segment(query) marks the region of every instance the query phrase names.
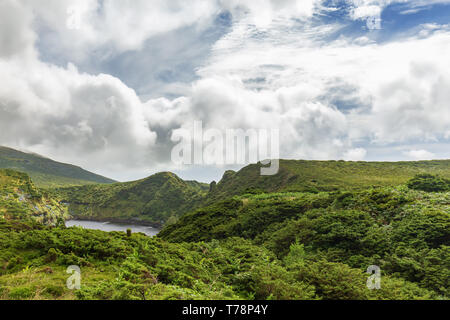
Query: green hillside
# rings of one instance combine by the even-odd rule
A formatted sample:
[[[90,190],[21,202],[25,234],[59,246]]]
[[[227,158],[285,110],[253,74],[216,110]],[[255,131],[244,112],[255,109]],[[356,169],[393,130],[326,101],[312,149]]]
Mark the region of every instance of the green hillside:
[[[185,181],[171,173],[160,173],[142,180],[124,183],[117,183],[109,185],[90,185],[57,189],[55,192],[62,198],[64,202],[69,203],[69,211],[73,217],[101,221],[133,221],[146,222],[156,225],[160,225],[166,222],[175,222],[180,215],[199,205],[209,187],[208,185],[192,181]]]
[[[128,235],[122,232],[106,232],[76,228],[52,228],[24,223],[15,223],[0,219],[0,300],[76,300],[227,300],[231,299],[262,300],[317,300],[321,299],[348,300],[352,299],[363,300],[371,299],[388,300],[435,299],[443,298],[438,292],[424,288],[449,284],[442,281],[446,271],[442,263],[449,255],[443,250],[430,251],[421,261],[434,263],[426,268],[427,273],[425,278],[419,266],[413,266],[425,283],[420,286],[415,282],[390,274],[383,275],[381,290],[370,290],[366,287],[367,275],[364,270],[351,267],[343,263],[327,261],[319,255],[315,256],[303,250],[300,245],[293,245],[285,259],[280,259],[270,250],[249,240],[234,238],[218,241],[195,243],[173,243],[139,234]],[[80,290],[69,290],[66,285],[68,276],[66,270],[69,265],[81,266],[82,282]],[[410,260],[403,256],[398,258],[396,268],[407,274]]]
[[[369,265],[377,265],[383,270],[383,274],[409,281],[442,297],[450,297],[450,261],[450,192],[430,193],[412,190],[404,186],[372,188],[361,191],[347,191],[312,193],[274,193],[236,196],[231,199],[202,208],[185,215],[175,224],[166,226],[157,236],[164,240],[175,243],[190,243],[220,241],[238,237],[251,241],[255,245],[268,249],[287,264],[298,264],[294,270],[306,270],[306,264],[335,263],[341,264],[339,269],[344,270],[344,266],[359,269],[362,273]],[[321,275],[321,266],[299,278],[308,283],[320,287],[329,281],[329,269]],[[341,279],[326,289],[332,292],[345,286]],[[333,298],[340,299],[342,292]]]
[[[67,209],[56,200],[41,190],[35,187],[33,183],[27,174],[7,169],[0,169],[0,218],[8,220],[32,220],[46,224],[56,224],[59,219],[68,218]]]
[[[419,173],[430,173],[439,174],[443,177],[450,178],[450,161],[390,162],[301,161],[288,160],[280,160],[280,172],[274,176],[260,176],[260,164],[249,165],[238,172],[227,171],[218,184],[213,183],[209,186],[201,183],[184,181],[172,173],[161,173],[139,181],[112,184],[108,185],[91,185],[62,188],[56,190],[69,205],[70,212],[74,217],[102,221],[126,221],[130,220],[151,223],[157,225],[174,222],[185,213],[192,210],[228,199],[236,195],[278,192],[308,192],[312,193],[350,190],[362,190],[370,187],[385,186],[395,186],[404,183]]]
[[[96,183],[113,183],[115,181],[90,172],[76,166],[57,162],[52,160],[38,155],[21,152],[7,147],[0,147],[0,168],[6,168],[24,172],[28,174],[36,185],[40,187],[55,187],[81,185]]]
[[[261,164],[250,165],[237,172],[227,171],[221,181],[212,188],[212,192],[208,196],[207,203],[212,203],[218,200],[226,199],[232,196],[250,192],[312,192],[342,190],[355,190],[375,186],[394,186],[404,183],[419,173],[425,173],[438,174],[445,178],[450,178],[450,160],[407,162],[362,162],[328,161],[280,160],[280,172],[274,176],[260,176]]]
[[[283,170],[273,180],[252,176],[258,167],[250,166],[237,173],[228,172],[217,186],[184,181],[171,173],[161,173],[139,181],[106,185],[91,185],[56,189],[58,198],[70,203],[69,210],[78,217],[97,220],[134,219],[155,223],[169,221],[157,237],[150,238],[142,234],[88,230],[76,227],[68,228],[61,224],[51,228],[27,218],[32,210],[20,215],[11,215],[8,203],[12,200],[15,206],[27,202],[45,201],[26,175],[8,170],[1,177],[5,195],[18,194],[14,199],[4,196],[0,221],[0,299],[38,300],[49,299],[110,300],[194,299],[299,300],[325,299],[338,300],[381,300],[448,299],[450,295],[450,197],[447,162],[405,163],[405,168],[395,171],[383,163],[378,177],[368,169],[371,165],[359,167],[349,162],[345,175],[335,172],[336,166],[331,163],[310,163],[311,167],[318,166],[315,188],[329,191],[309,189],[309,175],[284,180],[303,171],[306,166],[302,161],[285,164],[283,160]],[[83,281],[81,290],[68,290],[66,269],[70,264],[82,267]],[[381,286],[378,291],[367,288],[367,268],[374,265],[381,268]],[[441,172],[440,176],[432,176],[423,172]],[[239,179],[243,189],[232,190],[240,185],[233,179]],[[376,187],[382,180],[387,186]],[[279,192],[267,192],[263,190],[283,190]]]

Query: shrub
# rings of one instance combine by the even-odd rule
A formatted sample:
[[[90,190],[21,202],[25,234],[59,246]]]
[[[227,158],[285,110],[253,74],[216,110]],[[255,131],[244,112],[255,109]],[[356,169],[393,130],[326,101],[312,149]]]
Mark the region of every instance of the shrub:
[[[429,174],[418,174],[406,184],[411,189],[423,191],[428,192],[444,192],[450,190],[450,180],[444,179],[440,177]]]
[[[9,293],[9,298],[15,300],[22,300],[29,299],[34,296],[34,291],[32,288],[28,287],[18,287],[11,289],[11,291]]]
[[[45,289],[45,293],[46,293],[52,297],[56,297],[54,298],[60,297],[64,294],[65,290],[65,289],[63,286],[59,285],[48,285]]]

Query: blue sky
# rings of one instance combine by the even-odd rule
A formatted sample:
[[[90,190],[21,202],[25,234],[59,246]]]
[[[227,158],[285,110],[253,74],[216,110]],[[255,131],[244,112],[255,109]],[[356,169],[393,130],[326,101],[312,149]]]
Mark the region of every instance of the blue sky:
[[[294,159],[396,160],[449,159],[450,121],[450,0],[262,0],[258,2],[247,0],[172,1],[48,0],[45,7],[30,0],[0,0],[0,68],[4,83],[0,91],[0,123],[6,132],[0,139],[0,144],[43,154],[121,180],[142,178],[158,171],[172,170],[186,178],[206,181],[217,180],[228,167],[218,166],[178,167],[171,161],[172,135],[178,129],[191,127],[194,121],[202,120],[206,129],[280,129],[280,157]]]

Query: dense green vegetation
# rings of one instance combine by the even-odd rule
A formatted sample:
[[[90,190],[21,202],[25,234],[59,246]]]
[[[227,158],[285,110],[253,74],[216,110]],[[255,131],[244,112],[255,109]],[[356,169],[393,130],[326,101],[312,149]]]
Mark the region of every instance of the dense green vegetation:
[[[75,166],[54,161],[35,154],[24,153],[13,149],[0,146],[0,168],[14,169],[15,170],[24,172],[28,174],[36,185],[40,187],[55,187],[81,185],[97,183],[112,183],[115,181],[87,171]]]
[[[145,222],[160,226],[167,222],[174,223],[182,213],[186,212],[199,205],[209,186],[201,183],[190,181],[184,181],[172,173],[160,173],[142,180],[131,182],[106,185],[90,185],[57,189],[53,192],[65,202],[69,204],[69,211],[72,216],[82,219],[91,219],[99,221],[134,221]]]
[[[334,263],[341,263],[353,268],[364,269],[371,265],[378,265],[386,274],[407,280],[443,296],[449,297],[450,260],[450,193],[427,193],[411,190],[406,187],[391,188],[387,187],[350,192],[312,193],[279,193],[237,196],[229,200],[221,202],[185,215],[176,223],[163,229],[158,236],[165,240],[178,243],[219,240],[231,237],[242,237],[270,250],[281,260],[289,256],[289,247],[298,242],[304,246],[304,255],[313,259],[322,259]]]
[[[218,241],[176,244],[138,234],[112,233],[74,228],[52,228],[16,222],[0,221],[0,298],[7,299],[430,299],[439,297],[438,293],[420,286],[415,283],[393,276],[384,276],[381,290],[367,290],[366,285],[367,276],[362,270],[337,262],[330,262],[319,256],[303,253],[301,245],[293,244],[284,259],[278,259],[274,252],[249,240],[234,238]],[[82,290],[72,291],[65,286],[67,277],[66,268],[70,265],[80,265],[82,273]]]
[[[429,174],[420,174],[411,179],[408,183],[408,187],[415,190],[420,190],[428,192],[439,192],[450,191],[450,180]]]
[[[92,185],[58,189],[49,194],[35,187],[27,175],[9,170],[0,171],[1,202],[0,229],[0,299],[407,299],[448,299],[450,272],[450,191],[444,187],[449,182],[448,161],[397,164],[322,162],[283,162],[283,170],[271,180],[264,177],[251,178],[256,166],[246,167],[240,173],[227,172],[221,182],[212,186],[182,180],[171,173],[161,173],[139,181],[106,185]],[[65,227],[58,218],[64,215],[64,202],[70,202],[69,211],[78,217],[96,219],[133,218],[155,223],[167,222],[158,236],[153,238],[130,232],[106,232]],[[71,265],[81,266],[82,285],[80,290],[68,290],[66,268]],[[380,291],[367,289],[367,268],[372,265],[380,266],[382,275]],[[35,210],[50,204],[62,210],[56,219],[40,219]],[[292,173],[300,167],[315,168],[317,176],[312,183],[307,172],[292,179]],[[345,173],[334,172],[338,165]]]
[[[397,162],[393,163],[329,161],[306,161],[280,160],[280,172],[274,176],[260,176],[260,164],[249,165],[238,172],[227,171],[219,183],[213,183],[209,186],[201,183],[190,181],[184,181],[172,173],[160,173],[143,180],[109,185],[93,185],[59,188],[55,190],[58,197],[62,197],[66,203],[70,204],[69,209],[72,215],[79,218],[103,221],[127,221],[131,220],[151,223],[157,225],[175,222],[181,215],[194,209],[202,207],[246,193],[307,192],[313,193],[349,190],[359,190],[379,186],[395,186],[405,183],[419,173],[427,173],[440,174],[444,178],[450,178],[450,161]]]

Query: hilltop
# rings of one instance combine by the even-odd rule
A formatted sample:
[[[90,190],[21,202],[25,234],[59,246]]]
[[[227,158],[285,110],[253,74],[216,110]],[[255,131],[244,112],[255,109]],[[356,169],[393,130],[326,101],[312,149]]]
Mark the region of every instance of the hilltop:
[[[359,190],[371,187],[383,187],[403,184],[416,175],[420,173],[437,174],[445,178],[450,178],[450,160],[421,161],[411,162],[360,162],[338,161],[280,160],[280,169],[278,174],[273,176],[260,176],[261,164],[253,164],[245,167],[238,172],[227,171],[220,182],[212,186],[212,190],[208,196],[207,203],[211,203],[229,198],[233,196],[248,193],[275,192],[310,192],[315,193],[323,191],[350,190]]]
[[[114,180],[95,174],[73,165],[58,162],[41,156],[36,154],[22,152],[14,149],[0,146],[0,168],[11,169],[27,173],[32,179],[35,184],[40,187],[56,187],[102,183],[106,184],[115,182]]]
[[[55,191],[69,206],[69,211],[73,217],[83,219],[90,219],[98,221],[130,221],[145,222],[156,225],[160,225],[168,222],[175,222],[181,214],[190,210],[199,205],[208,189],[208,185],[193,181],[184,181],[173,173],[163,172],[138,181],[119,183],[108,185],[89,185],[56,189]]]

